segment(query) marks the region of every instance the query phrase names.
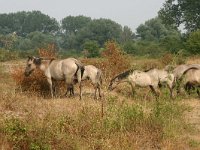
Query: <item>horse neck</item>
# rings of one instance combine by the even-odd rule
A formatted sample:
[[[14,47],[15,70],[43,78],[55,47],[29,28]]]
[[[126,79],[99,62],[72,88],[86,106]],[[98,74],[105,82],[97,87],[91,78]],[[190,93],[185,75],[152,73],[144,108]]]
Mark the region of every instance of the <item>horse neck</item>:
[[[41,71],[45,72],[49,66],[50,65],[50,61],[44,61],[46,62],[42,62],[38,67]]]

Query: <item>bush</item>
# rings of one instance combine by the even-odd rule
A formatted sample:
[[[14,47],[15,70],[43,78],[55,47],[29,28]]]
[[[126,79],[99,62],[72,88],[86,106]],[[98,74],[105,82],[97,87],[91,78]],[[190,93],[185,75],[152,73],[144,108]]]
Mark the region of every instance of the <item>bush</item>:
[[[15,60],[19,59],[19,52],[15,51],[6,50],[4,49],[0,49],[0,61],[2,62],[6,61]]]
[[[186,43],[187,49],[191,54],[199,54],[200,52],[200,30],[196,30],[198,31],[193,32],[190,34],[188,39]]]

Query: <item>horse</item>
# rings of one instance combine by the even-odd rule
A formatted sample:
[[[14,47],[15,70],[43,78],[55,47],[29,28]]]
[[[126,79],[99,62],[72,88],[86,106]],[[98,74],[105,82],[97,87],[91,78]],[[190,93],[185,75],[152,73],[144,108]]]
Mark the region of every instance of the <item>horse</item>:
[[[112,91],[113,90],[120,84],[126,82],[130,84],[131,86],[133,96],[135,92],[134,89],[135,86],[146,87],[150,87],[151,91],[157,96],[158,96],[158,93],[156,91],[158,84],[159,83],[153,83],[152,79],[151,79],[150,75],[145,72],[137,70],[128,70],[124,72],[117,75],[113,78],[111,80],[108,87],[108,90]]]
[[[183,65],[179,65],[173,69],[172,74],[173,72],[174,76],[176,79],[177,80],[181,79],[181,78],[185,71],[186,72],[188,69],[193,68],[199,68],[200,70],[200,64],[181,64]]]
[[[193,87],[194,90],[196,86],[196,91],[200,99],[200,93],[198,89],[199,86],[200,88],[200,69],[196,68],[191,68],[189,69],[188,70],[184,72],[183,84],[185,89],[189,94],[190,96],[190,91]]]
[[[59,81],[65,80],[65,83],[68,85],[72,84],[74,78],[76,77],[79,84],[80,92],[80,99],[82,99],[82,92],[81,79],[83,74],[84,68],[84,67],[81,62],[74,58],[69,58],[61,60],[50,59],[46,58],[37,57],[31,56],[33,57],[28,56],[28,58],[25,70],[24,72],[25,76],[29,76],[35,69],[39,69],[42,70],[47,78],[49,85],[52,98],[54,97],[55,93],[55,81],[57,80],[61,80]]]
[[[82,81],[87,80],[91,80],[92,84],[93,85],[95,90],[94,95],[94,99],[97,99],[97,91],[98,89],[99,98],[101,99],[102,96],[101,95],[102,78],[102,71],[96,67],[92,65],[86,65],[85,67],[84,65],[84,70],[82,78]],[[70,84],[67,89],[66,95],[69,91],[70,93],[70,95],[74,95],[74,89],[73,84]],[[76,79],[74,81],[76,84]]]
[[[150,87],[151,90],[156,97],[160,96],[159,95],[158,88],[159,83],[164,83],[165,81],[168,85],[168,86],[170,89],[171,96],[172,96],[172,92],[174,76],[172,74],[168,74],[168,72],[163,70],[153,69],[152,69],[145,71],[133,70],[129,70],[125,72],[119,74],[112,79],[111,80],[108,89],[111,90],[115,89],[116,88],[118,84],[125,82],[129,83],[131,86],[133,94],[134,94],[134,88],[135,86],[144,87]]]
[[[164,69],[160,69],[154,68],[155,69],[146,70],[145,72],[149,74],[154,82],[158,82],[158,84],[163,85],[161,84],[166,84],[168,87],[170,91],[170,95],[172,99],[173,97],[173,89],[175,85],[175,79],[174,74],[170,73]]]
[[[177,93],[180,93],[180,85],[182,81],[182,78],[185,72],[186,74],[187,70],[189,70],[193,68],[195,68],[200,69],[200,64],[181,64],[183,65],[179,65],[174,68],[173,66],[167,66],[166,65],[165,70],[170,71],[169,68],[171,68],[171,71],[175,78],[176,89]]]

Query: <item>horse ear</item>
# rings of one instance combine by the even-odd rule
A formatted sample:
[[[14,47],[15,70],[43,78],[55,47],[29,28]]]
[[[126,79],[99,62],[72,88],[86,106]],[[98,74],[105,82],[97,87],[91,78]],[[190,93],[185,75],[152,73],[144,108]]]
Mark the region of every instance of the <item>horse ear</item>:
[[[28,58],[29,61],[32,57],[31,56],[27,56]]]
[[[34,62],[36,65],[40,65],[41,63],[41,58],[38,58],[34,57]]]

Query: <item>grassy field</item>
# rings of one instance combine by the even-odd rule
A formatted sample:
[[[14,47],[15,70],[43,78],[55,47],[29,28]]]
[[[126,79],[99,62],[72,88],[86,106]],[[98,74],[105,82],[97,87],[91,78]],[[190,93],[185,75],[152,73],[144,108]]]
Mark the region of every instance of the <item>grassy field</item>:
[[[93,100],[93,88],[87,84],[84,85],[84,89],[83,100],[80,101],[77,94],[73,98],[65,97],[60,97],[55,99],[51,99],[47,97],[39,96],[33,93],[16,90],[17,86],[15,81],[12,77],[11,73],[13,69],[25,66],[25,60],[19,61],[12,61],[1,63],[0,68],[0,149],[29,149],[33,150],[46,149],[53,149],[57,150],[64,149],[79,149],[84,150],[93,149],[97,150],[130,149],[175,149],[200,149],[200,138],[199,134],[200,126],[200,104],[195,95],[189,96],[183,94],[173,100],[169,98],[169,91],[163,87],[161,96],[157,101],[151,93],[149,89],[137,88],[135,97],[131,96],[131,92],[129,86],[125,85],[118,87],[115,91],[111,92],[106,90],[108,83],[104,80],[103,92],[103,96],[102,100]],[[144,68],[149,64],[153,66],[159,64],[159,60],[138,59],[131,62],[133,67],[139,65]],[[198,62],[198,58],[187,61],[190,63]],[[76,94],[78,90],[76,87]]]

